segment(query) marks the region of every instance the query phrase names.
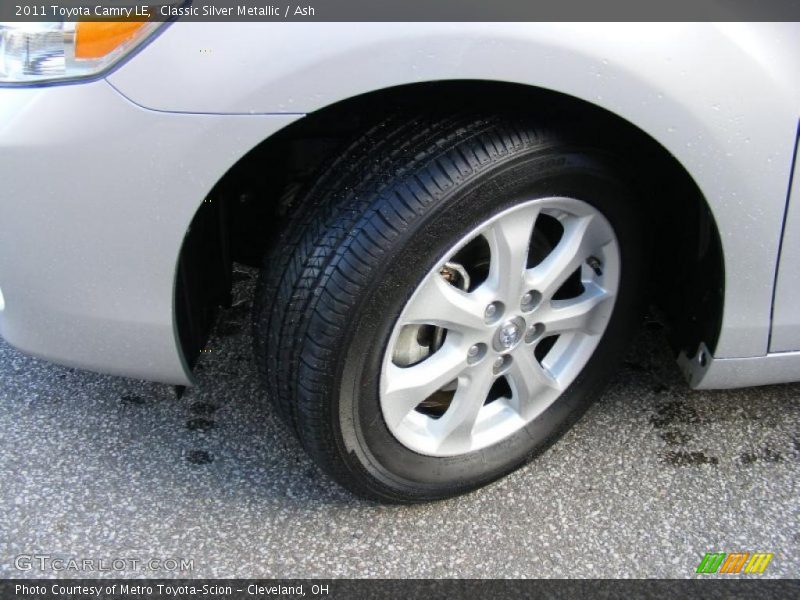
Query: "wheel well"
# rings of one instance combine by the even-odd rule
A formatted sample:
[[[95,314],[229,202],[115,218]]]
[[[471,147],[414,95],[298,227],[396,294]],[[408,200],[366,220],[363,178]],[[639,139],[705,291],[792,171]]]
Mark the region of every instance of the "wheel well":
[[[579,132],[586,141],[617,156],[646,207],[647,225],[653,233],[650,255],[652,277],[649,283],[650,298],[663,317],[673,349],[693,354],[702,340],[713,353],[721,324],[724,278],[724,266],[719,233],[707,203],[691,176],[663,146],[631,123],[599,107],[567,95],[524,85],[482,81],[452,81],[415,84],[385,89],[342,101],[310,114],[262,142],[233,166],[203,201],[185,237],[178,264],[175,300],[176,321],[182,352],[192,367],[210,332],[216,308],[229,302],[233,262],[257,266],[283,225],[298,190],[314,176],[319,167],[359,130],[391,113],[411,112],[426,107],[456,105],[486,110],[511,110],[537,116],[544,122]]]

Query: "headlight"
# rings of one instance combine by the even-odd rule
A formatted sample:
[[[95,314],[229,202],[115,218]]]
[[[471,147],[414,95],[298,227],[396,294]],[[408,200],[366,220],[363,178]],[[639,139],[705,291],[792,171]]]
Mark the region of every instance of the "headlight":
[[[0,23],[0,84],[22,84],[88,77],[106,70],[152,35],[163,23],[129,21],[125,22],[88,22]]]

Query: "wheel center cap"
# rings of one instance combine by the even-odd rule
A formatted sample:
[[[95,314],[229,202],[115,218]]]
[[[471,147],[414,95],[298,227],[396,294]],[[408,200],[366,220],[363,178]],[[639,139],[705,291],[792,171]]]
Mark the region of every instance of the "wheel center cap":
[[[513,348],[520,341],[522,333],[519,324],[513,321],[508,321],[502,324],[498,332],[497,340],[501,348],[505,350]]]

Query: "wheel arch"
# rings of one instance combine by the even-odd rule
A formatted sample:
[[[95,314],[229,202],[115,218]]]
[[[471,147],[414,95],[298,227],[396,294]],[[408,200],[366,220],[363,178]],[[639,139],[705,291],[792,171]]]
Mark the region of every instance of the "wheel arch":
[[[509,109],[543,117],[582,131],[588,144],[614,152],[628,167],[639,195],[648,205],[649,225],[655,232],[651,259],[655,268],[650,293],[663,314],[674,351],[693,353],[702,341],[713,352],[721,328],[725,277],[724,256],[718,226],[708,202],[691,174],[663,144],[627,119],[590,102],[562,93],[524,84],[482,80],[451,80],[408,84],[370,91],[328,105],[305,116],[264,140],[232,165],[200,205],[185,236],[176,270],[175,303],[176,329],[186,363],[193,367],[213,324],[214,308],[227,302],[231,286],[231,266],[234,261],[257,266],[268,244],[275,239],[297,190],[314,176],[317,168],[353,133],[386,112],[411,111],[421,106],[452,102],[453,97],[483,110]]]

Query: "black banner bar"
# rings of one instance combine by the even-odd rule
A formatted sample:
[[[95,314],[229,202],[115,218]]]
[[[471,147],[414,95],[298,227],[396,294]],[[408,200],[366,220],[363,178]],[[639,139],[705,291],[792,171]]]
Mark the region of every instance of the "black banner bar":
[[[450,600],[466,598],[484,598],[492,600],[523,598],[538,598],[571,600],[631,598],[736,599],[782,600],[800,596],[800,582],[792,580],[765,580],[759,576],[743,579],[726,579],[722,576],[685,580],[243,580],[239,579],[197,580],[92,579],[74,580],[0,580],[0,598],[21,600],[46,599],[106,600],[195,598],[227,600],[264,599],[273,598],[319,600],[361,599],[400,600]]]
[[[452,21],[456,22],[571,21],[800,21],[800,0],[474,0],[309,0],[298,2],[275,0],[1,0],[0,5],[0,21],[60,21],[124,19],[165,21],[177,18],[188,21],[227,22],[265,21],[270,22],[294,21],[307,22],[389,22],[396,21],[419,22]]]

